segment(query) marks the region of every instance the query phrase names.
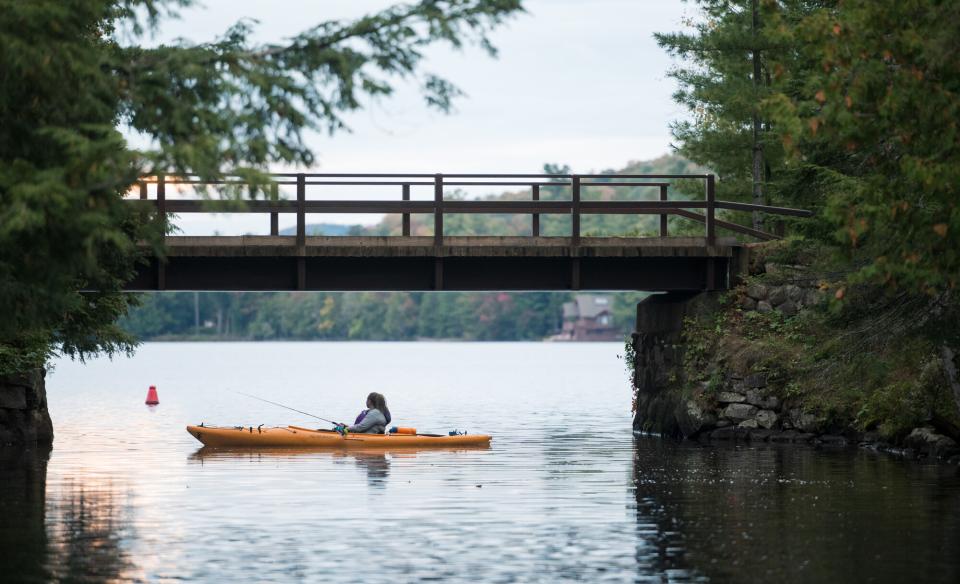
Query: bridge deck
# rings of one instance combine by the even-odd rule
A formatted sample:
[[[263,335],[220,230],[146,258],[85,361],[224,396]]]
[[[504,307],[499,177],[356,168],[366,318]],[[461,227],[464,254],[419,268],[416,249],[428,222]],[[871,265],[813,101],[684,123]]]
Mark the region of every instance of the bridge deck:
[[[718,238],[717,228],[769,241],[777,236],[716,217],[718,210],[809,217],[810,211],[716,199],[715,175],[431,174],[336,174],[280,173],[253,184],[238,176],[200,177],[191,175],[144,177],[137,183],[138,199],[128,201],[166,225],[170,213],[240,212],[270,214],[270,236],[167,237],[164,260],[152,259],[127,286],[132,290],[617,290],[688,291],[728,288],[742,269],[744,250],[733,238]],[[307,237],[307,214],[372,213],[400,215],[401,237]],[[529,215],[531,237],[450,236],[444,233],[445,216],[471,213]],[[580,232],[583,216],[622,214],[659,217],[659,238],[593,237]],[[530,189],[530,200],[514,192],[507,198],[466,198],[446,195],[447,188]],[[569,215],[570,237],[540,237],[540,216]],[[670,237],[670,216],[704,224],[703,237]],[[703,200],[691,200],[688,189],[678,198],[669,196],[677,181],[703,184]],[[184,192],[198,186],[219,189],[225,200],[184,199]],[[433,236],[411,236],[414,215],[432,215]],[[279,217],[284,214],[296,216],[296,236],[279,235]],[[375,187],[379,195],[397,189],[388,200],[366,200]],[[250,194],[250,200],[237,201],[238,191]],[[628,198],[615,200],[614,193],[626,191]],[[167,200],[167,186],[178,194]],[[432,190],[432,198],[424,199],[424,189]]]
[[[694,290],[725,288],[741,247],[734,238],[717,238],[712,246],[702,237],[624,238],[584,238],[575,246],[569,237],[444,237],[444,245],[436,247],[434,237],[306,237],[301,247],[294,236],[245,236],[167,237],[167,262],[146,265],[128,287],[132,290],[573,290]]]

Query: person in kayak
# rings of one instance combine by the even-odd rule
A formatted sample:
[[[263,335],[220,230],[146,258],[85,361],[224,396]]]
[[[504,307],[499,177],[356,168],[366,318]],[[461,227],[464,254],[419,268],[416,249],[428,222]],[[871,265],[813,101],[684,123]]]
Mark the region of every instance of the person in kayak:
[[[383,395],[377,392],[373,392],[368,395],[366,402],[366,409],[358,416],[353,425],[346,428],[349,433],[368,433],[383,434],[392,418]]]

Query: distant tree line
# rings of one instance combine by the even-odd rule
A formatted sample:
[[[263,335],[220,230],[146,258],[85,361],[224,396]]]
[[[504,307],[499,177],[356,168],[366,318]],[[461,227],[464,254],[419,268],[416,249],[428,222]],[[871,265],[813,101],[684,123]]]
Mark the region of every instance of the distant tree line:
[[[143,340],[227,339],[258,340],[392,340],[447,339],[492,341],[539,340],[559,331],[562,321],[562,304],[573,297],[573,293],[561,292],[491,293],[425,292],[304,293],[285,292],[265,293],[227,292],[165,292],[142,295],[140,305],[119,322],[125,331]],[[644,295],[640,293],[612,293],[614,323],[627,335],[632,331],[636,304]]]

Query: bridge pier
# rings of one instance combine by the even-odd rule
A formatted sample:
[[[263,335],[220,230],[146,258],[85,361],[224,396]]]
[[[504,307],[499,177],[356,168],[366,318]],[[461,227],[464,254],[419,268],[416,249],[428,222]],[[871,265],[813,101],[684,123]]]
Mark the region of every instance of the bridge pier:
[[[671,375],[682,367],[684,355],[682,332],[684,319],[702,303],[712,301],[717,293],[705,292],[699,293],[669,292],[649,296],[637,305],[636,328],[630,339],[633,352],[633,380],[635,417],[633,424],[635,431],[657,434],[667,437],[677,437],[681,435],[676,417],[680,404],[675,393],[670,391]]]

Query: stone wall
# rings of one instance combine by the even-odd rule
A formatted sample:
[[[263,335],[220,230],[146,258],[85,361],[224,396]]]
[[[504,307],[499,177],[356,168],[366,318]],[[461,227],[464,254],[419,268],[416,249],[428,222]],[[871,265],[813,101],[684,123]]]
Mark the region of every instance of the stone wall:
[[[779,284],[761,283],[753,283],[746,285],[744,293],[738,297],[738,308],[746,312],[755,311],[766,313],[777,311],[787,316],[794,316],[804,309],[820,302],[825,298],[824,291],[826,284],[811,276],[806,267],[767,263],[762,265],[752,265],[750,271],[751,275],[768,274]]]
[[[0,377],[0,446],[11,445],[48,444],[52,443],[53,437],[52,423],[48,412],[45,387],[45,371],[38,369],[28,373],[12,376]]]
[[[684,318],[711,310],[717,299],[716,293],[685,294],[681,293],[669,293],[649,296],[638,304],[636,330],[633,334],[631,343],[634,354],[633,384],[635,389],[635,410],[634,427],[636,431],[674,437],[682,437],[683,431],[678,420],[682,405],[675,391],[675,374],[682,368],[683,350],[681,338]]]
[[[813,443],[839,446],[856,445],[911,457],[941,458],[960,465],[960,431],[944,433],[943,428],[930,426],[916,427],[901,443],[885,443],[876,432],[855,432],[848,426],[833,426],[813,408],[807,408],[799,396],[783,398],[770,384],[767,374],[761,371],[738,371],[717,354],[711,356],[716,374],[709,381],[692,381],[684,378],[684,357],[688,348],[684,343],[683,330],[687,319],[711,323],[721,310],[777,312],[788,318],[825,300],[827,287],[803,267],[768,263],[750,266],[750,274],[760,276],[732,290],[733,298],[721,309],[719,293],[679,294],[673,293],[650,296],[638,305],[636,331],[632,336],[635,431],[675,438],[702,441],[731,441]]]

